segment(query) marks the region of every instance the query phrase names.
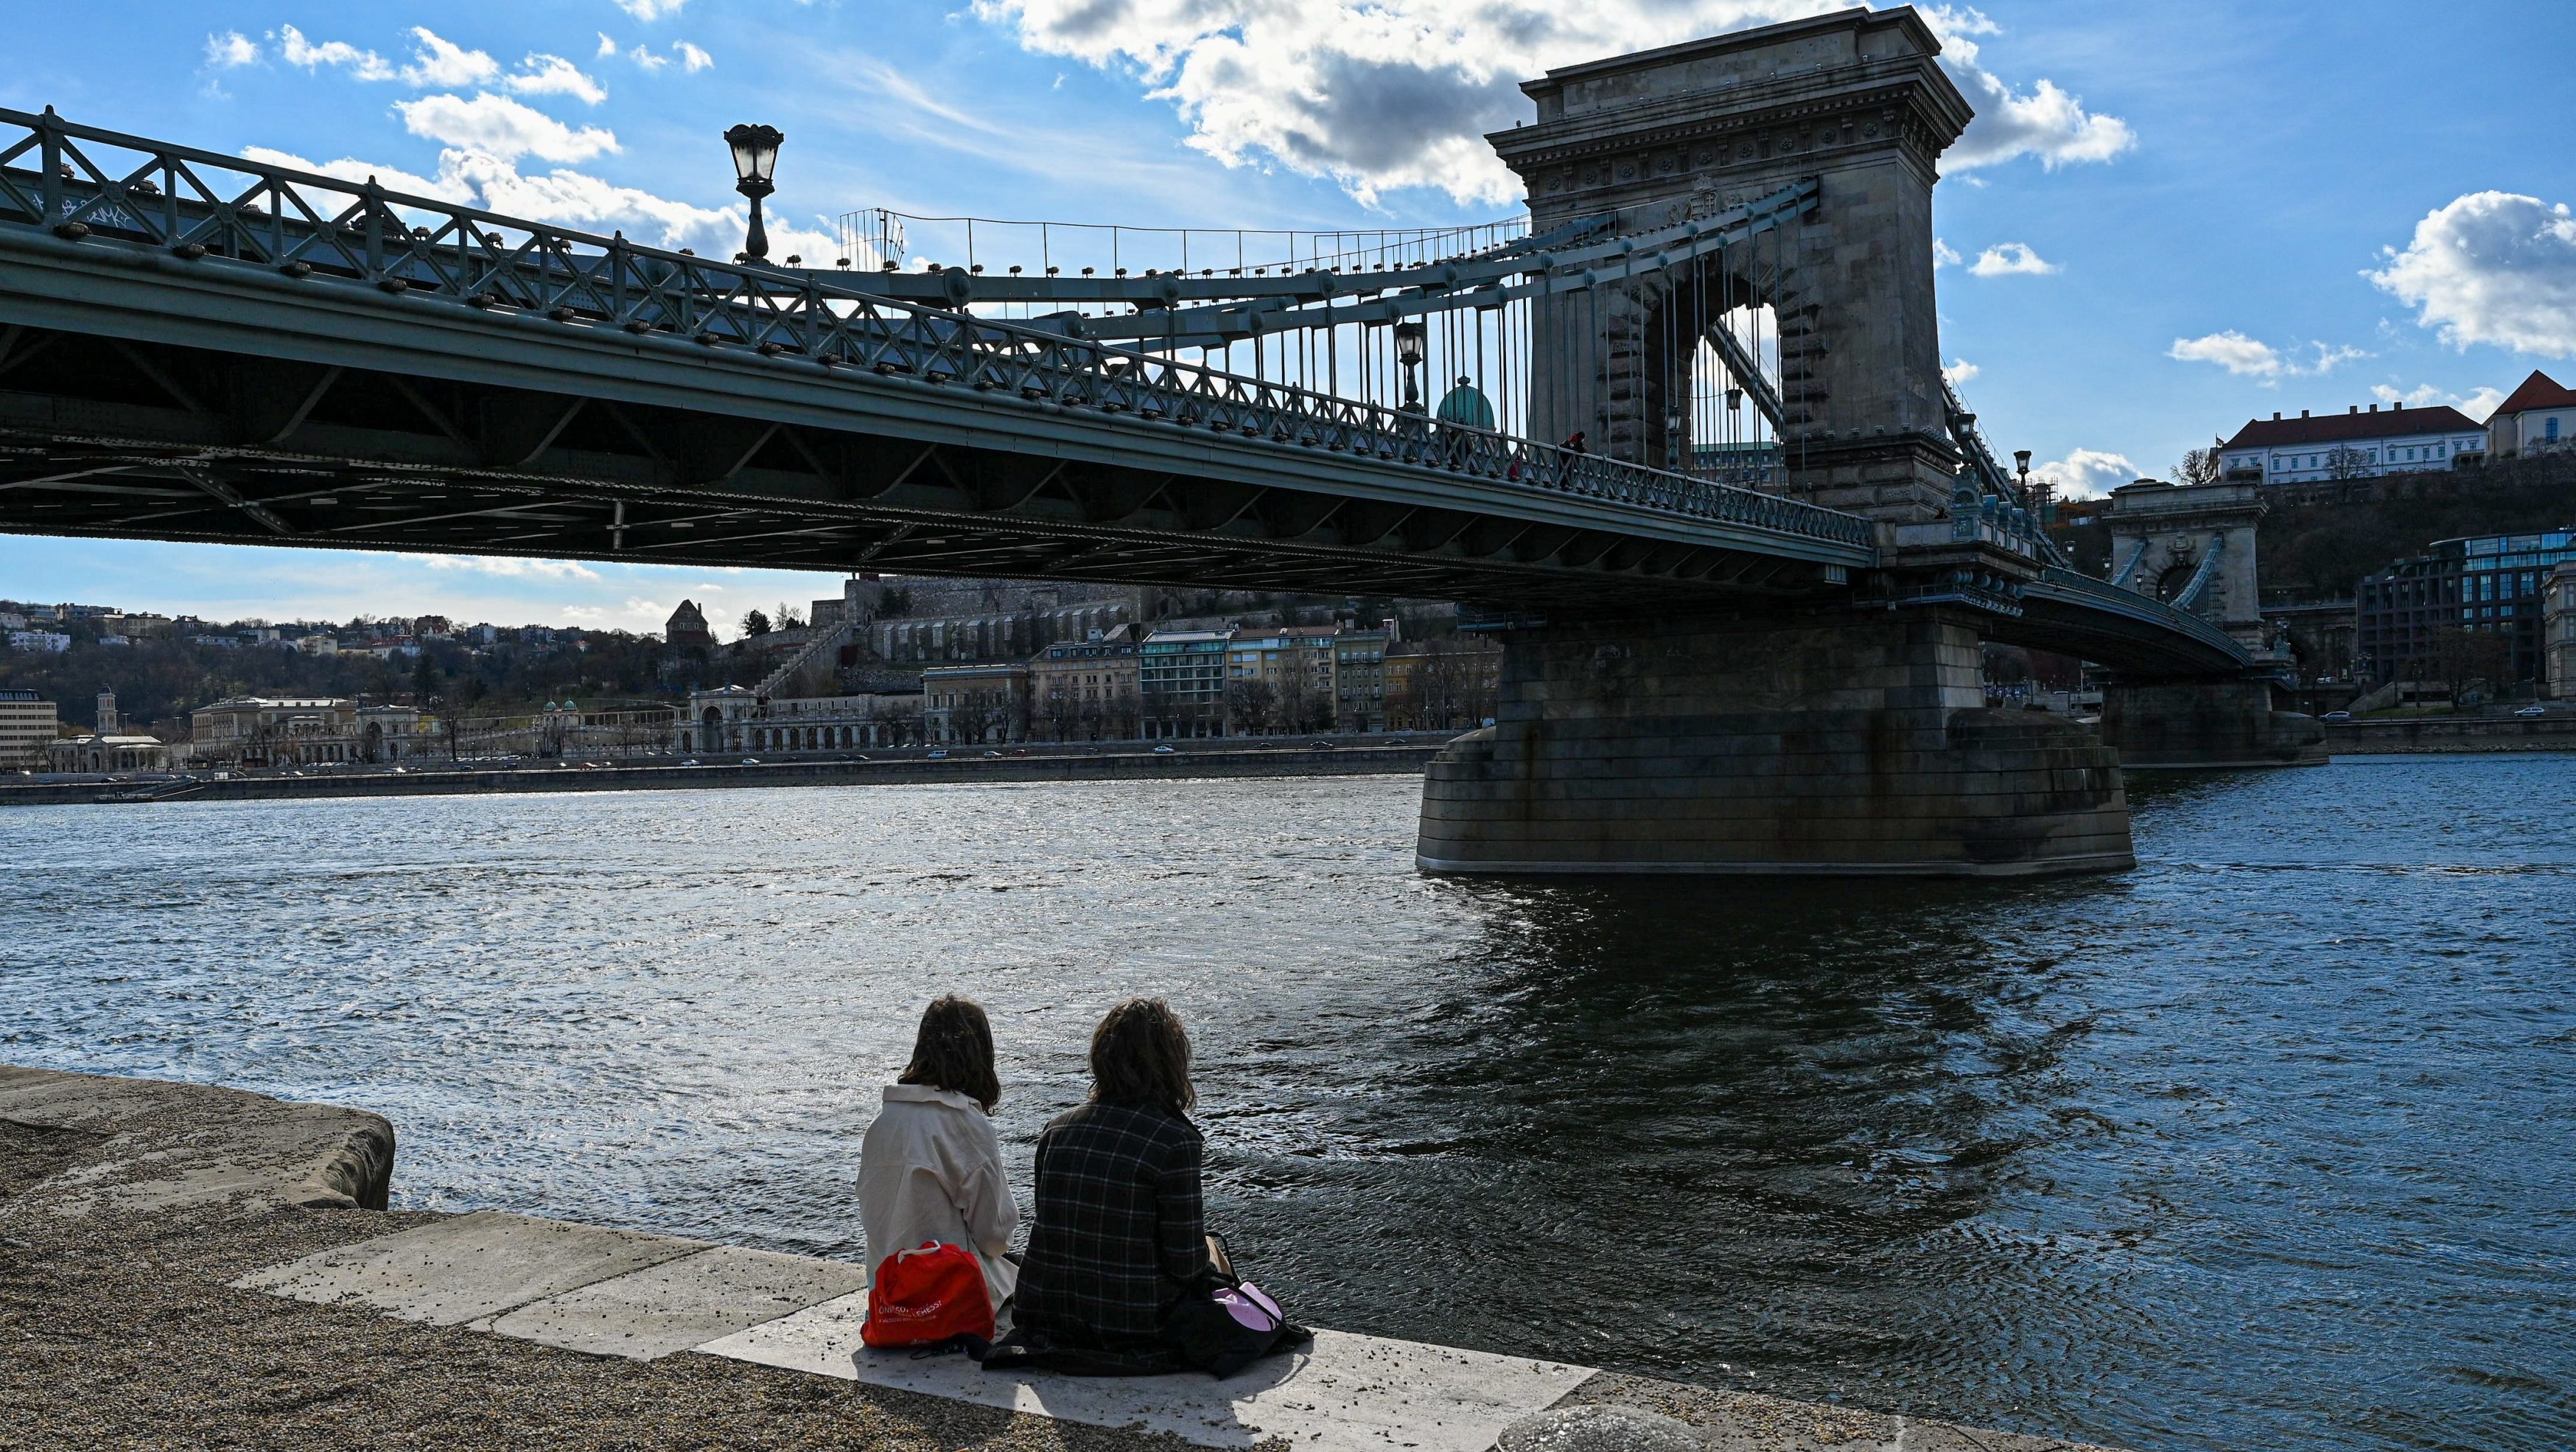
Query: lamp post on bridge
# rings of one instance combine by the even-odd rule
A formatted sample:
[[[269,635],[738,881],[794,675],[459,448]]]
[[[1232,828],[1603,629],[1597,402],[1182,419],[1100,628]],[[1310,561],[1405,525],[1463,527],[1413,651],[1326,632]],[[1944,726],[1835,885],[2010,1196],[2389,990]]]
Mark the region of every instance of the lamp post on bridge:
[[[2029,507],[2030,496],[2029,473],[2032,450],[2021,449],[2014,452],[2019,483],[2020,501],[2025,508]]]
[[[784,135],[776,128],[763,124],[738,124],[725,132],[723,138],[731,151],[737,174],[737,191],[750,200],[750,214],[744,256],[755,261],[765,261],[768,251],[761,200],[772,193],[775,160]]]
[[[1401,407],[1405,410],[1418,413],[1424,411],[1418,385],[1418,369],[1425,359],[1426,327],[1420,320],[1407,320],[1394,324],[1394,338],[1398,360],[1404,370],[1404,395]]]

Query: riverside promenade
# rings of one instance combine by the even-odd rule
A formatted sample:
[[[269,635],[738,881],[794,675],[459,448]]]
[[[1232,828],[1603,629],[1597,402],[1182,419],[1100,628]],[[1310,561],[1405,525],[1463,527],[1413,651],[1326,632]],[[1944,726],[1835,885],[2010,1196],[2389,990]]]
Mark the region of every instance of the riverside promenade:
[[[965,1360],[861,1350],[865,1274],[856,1265],[501,1212],[456,1215],[387,1211],[397,1136],[379,1115],[210,1087],[0,1066],[0,1329],[13,1353],[0,1361],[0,1449],[236,1447],[672,1449],[749,1446],[920,1452],[927,1449],[1292,1448],[1331,1452],[1668,1452],[2099,1452],[2077,1444],[1625,1376],[1582,1366],[1324,1331],[1307,1352],[1271,1359],[1225,1382],[1199,1376],[1107,1380],[987,1374]]]

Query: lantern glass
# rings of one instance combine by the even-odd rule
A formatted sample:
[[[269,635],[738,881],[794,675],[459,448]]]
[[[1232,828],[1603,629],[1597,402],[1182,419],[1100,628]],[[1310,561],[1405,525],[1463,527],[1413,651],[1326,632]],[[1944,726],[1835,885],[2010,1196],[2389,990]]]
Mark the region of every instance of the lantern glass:
[[[784,135],[772,126],[745,124],[732,127],[723,136],[731,151],[737,174],[738,188],[748,192],[755,189],[764,192],[771,187],[777,153]]]
[[[1426,328],[1419,322],[1409,321],[1395,324],[1395,338],[1398,360],[1407,367],[1418,365],[1424,360]]]

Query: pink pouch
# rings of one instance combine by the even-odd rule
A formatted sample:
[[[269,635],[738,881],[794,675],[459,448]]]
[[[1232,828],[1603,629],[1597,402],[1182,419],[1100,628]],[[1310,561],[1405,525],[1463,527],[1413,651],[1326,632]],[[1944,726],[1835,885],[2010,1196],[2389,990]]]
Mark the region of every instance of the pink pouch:
[[[1253,1283],[1246,1282],[1235,1288],[1216,1290],[1211,1298],[1216,1304],[1225,1309],[1232,1319],[1249,1330],[1264,1332],[1276,1330],[1285,1322],[1284,1313],[1274,1300]]]

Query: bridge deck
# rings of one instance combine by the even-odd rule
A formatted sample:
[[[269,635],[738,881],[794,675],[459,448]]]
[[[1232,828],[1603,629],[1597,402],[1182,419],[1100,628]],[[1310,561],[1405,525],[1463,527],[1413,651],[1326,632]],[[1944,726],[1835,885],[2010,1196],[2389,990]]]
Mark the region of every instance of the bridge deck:
[[[1068,338],[836,289],[811,274],[728,265],[17,113],[0,113],[0,228],[0,440],[11,448],[0,529],[739,563],[1032,574],[1507,599],[1798,592],[1829,588],[1877,556],[1868,521],[1780,498]]]
[[[694,257],[20,112],[0,111],[0,532],[800,568],[995,575],[1439,598],[1565,615],[1853,598],[1887,563],[1868,518],[1068,336],[891,300],[819,275]],[[2230,674],[2244,652],[2200,621],[2124,590],[2051,570],[1993,634],[2157,674]],[[1723,226],[1777,226],[1814,202],[1811,188],[1717,219]],[[1714,237],[1685,229],[1669,245],[1699,249]]]

